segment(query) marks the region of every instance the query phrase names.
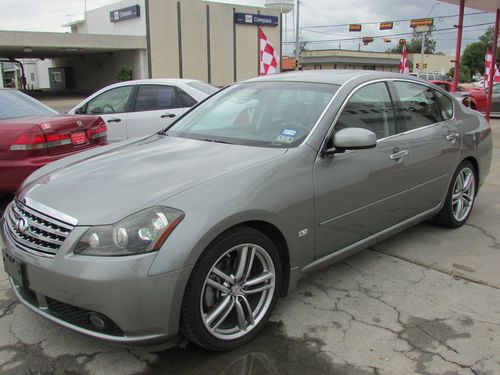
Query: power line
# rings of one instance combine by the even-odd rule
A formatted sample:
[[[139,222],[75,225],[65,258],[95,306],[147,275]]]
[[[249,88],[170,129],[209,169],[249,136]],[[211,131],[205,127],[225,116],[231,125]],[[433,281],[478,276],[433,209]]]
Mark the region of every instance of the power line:
[[[390,21],[386,20],[382,21],[362,22],[355,22],[347,24],[320,25],[316,26],[311,26],[301,27],[302,30],[310,29],[323,28],[344,27],[353,24],[368,25],[372,25],[379,24],[383,22],[394,22],[394,23],[411,21],[416,18],[410,18],[408,19],[402,19]],[[460,15],[442,15],[444,16],[439,16],[431,17],[439,20],[440,19],[457,17]],[[464,16],[469,16],[490,13],[488,12],[475,12],[464,14]]]
[[[353,41],[362,40],[364,37],[352,37],[350,38],[335,39],[315,40],[308,40],[304,42],[311,43],[335,42]],[[410,32],[408,33],[403,33],[393,34],[374,36],[371,38],[377,39],[393,37],[406,36],[410,35],[413,36],[415,32]],[[463,28],[475,27],[495,24],[492,22],[487,23],[483,23],[470,25],[464,25]],[[432,30],[432,32],[446,31],[451,30],[456,30],[453,26],[448,28],[438,29]],[[283,44],[295,43],[294,41],[290,42],[291,41],[284,41]]]

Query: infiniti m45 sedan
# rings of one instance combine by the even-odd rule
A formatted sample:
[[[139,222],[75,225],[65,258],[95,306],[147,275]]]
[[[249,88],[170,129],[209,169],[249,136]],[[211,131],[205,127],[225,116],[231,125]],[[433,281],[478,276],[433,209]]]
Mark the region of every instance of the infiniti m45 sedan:
[[[460,228],[469,217],[477,194],[489,171],[492,151],[491,128],[479,113],[466,108],[439,87],[409,76],[379,72],[341,71],[318,71],[290,73],[261,77],[231,85],[203,101],[160,133],[99,148],[62,159],[36,171],[24,182],[2,216],[3,263],[19,301],[35,312],[70,329],[98,338],[121,343],[162,341],[179,333],[205,348],[228,351],[248,341],[263,329],[279,297],[291,292],[300,278],[426,219],[450,228]]]

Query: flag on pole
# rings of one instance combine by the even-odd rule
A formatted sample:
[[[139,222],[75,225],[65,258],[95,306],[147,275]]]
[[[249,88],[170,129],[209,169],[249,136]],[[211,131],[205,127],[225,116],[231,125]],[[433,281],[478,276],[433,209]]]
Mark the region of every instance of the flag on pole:
[[[274,74],[278,72],[278,64],[279,58],[273,46],[269,42],[265,34],[259,26],[259,64],[260,68],[259,71],[259,75],[263,75]]]
[[[399,72],[403,74],[409,74],[410,72],[410,67],[408,58],[407,53],[406,44],[403,44],[403,47],[401,59],[399,68]]]
[[[493,57],[490,49],[488,48],[487,50],[485,62],[485,71],[484,82],[487,88],[488,87],[489,87],[490,78],[491,74],[491,70],[493,63]],[[495,74],[493,82],[500,82],[500,73],[497,65],[495,65]]]

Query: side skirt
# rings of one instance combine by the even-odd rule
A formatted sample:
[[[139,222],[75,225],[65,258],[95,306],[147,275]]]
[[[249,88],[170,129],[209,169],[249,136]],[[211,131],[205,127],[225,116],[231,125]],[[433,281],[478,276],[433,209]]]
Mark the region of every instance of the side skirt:
[[[289,292],[295,289],[299,280],[311,273],[329,266],[370,246],[394,235],[406,229],[435,216],[442,207],[442,202],[437,206],[384,230],[364,239],[332,253],[326,255],[309,263],[302,267],[295,267],[291,269],[290,274]]]

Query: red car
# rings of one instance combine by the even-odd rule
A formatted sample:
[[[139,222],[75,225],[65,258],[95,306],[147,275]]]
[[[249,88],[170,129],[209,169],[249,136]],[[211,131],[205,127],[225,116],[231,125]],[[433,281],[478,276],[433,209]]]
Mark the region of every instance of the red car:
[[[487,102],[487,95],[485,91],[481,88],[471,88],[460,86],[459,85],[456,91],[461,92],[465,92],[469,94],[470,108],[474,109],[480,112],[486,112]],[[448,92],[452,92],[452,82],[433,80],[435,81],[430,81]]]
[[[107,136],[107,128],[105,123],[99,116],[77,115],[62,115],[20,91],[7,89],[0,89],[0,193],[15,192],[26,177],[37,169],[51,162],[75,153],[106,144]]]

